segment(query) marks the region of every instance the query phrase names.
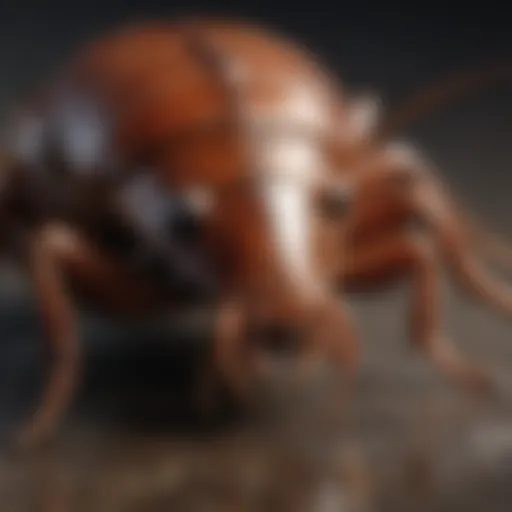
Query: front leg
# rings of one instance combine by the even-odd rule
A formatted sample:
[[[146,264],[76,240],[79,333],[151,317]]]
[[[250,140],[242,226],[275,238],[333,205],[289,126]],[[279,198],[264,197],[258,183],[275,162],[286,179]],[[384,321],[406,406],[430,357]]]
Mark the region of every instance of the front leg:
[[[55,429],[74,393],[79,368],[77,323],[57,257],[53,250],[51,233],[43,227],[30,236],[27,244],[26,261],[27,267],[33,286],[38,306],[42,315],[50,359],[49,376],[40,403],[32,417],[19,434],[18,441],[24,448],[33,447],[45,441],[54,434]]]
[[[199,402],[203,413],[211,412],[215,407],[218,397],[219,387],[226,390],[238,404],[246,404],[250,394],[251,379],[258,373],[258,362],[255,351],[250,345],[248,338],[246,311],[239,301],[228,299],[221,299],[215,313],[211,353],[207,360],[200,377],[199,390]]]
[[[245,397],[247,392],[249,363],[246,342],[247,333],[245,321],[245,316],[240,305],[235,302],[228,301],[222,302],[217,312],[214,329],[213,356],[214,365],[219,372],[221,378],[235,395],[240,398]]]

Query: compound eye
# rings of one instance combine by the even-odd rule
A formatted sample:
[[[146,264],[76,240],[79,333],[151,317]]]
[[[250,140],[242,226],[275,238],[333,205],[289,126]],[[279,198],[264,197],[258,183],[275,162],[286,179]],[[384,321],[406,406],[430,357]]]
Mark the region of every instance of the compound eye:
[[[169,218],[171,231],[175,237],[184,241],[194,241],[199,239],[205,217],[214,209],[216,200],[214,192],[207,188],[195,187],[180,194],[174,205],[173,212]]]

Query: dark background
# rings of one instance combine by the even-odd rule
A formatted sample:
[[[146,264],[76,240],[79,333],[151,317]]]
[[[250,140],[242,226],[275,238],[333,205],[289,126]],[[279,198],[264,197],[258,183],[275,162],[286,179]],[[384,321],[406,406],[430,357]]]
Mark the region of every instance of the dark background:
[[[309,45],[324,61],[336,70],[347,85],[377,91],[389,105],[393,105],[425,83],[450,71],[482,65],[493,59],[512,57],[511,15],[505,3],[467,3],[458,8],[455,3],[377,2],[345,2],[321,0],[315,2],[267,1],[225,1],[221,2],[173,1],[141,1],[57,2],[53,0],[38,3],[19,0],[3,0],[0,9],[0,115],[5,116],[11,101],[22,99],[24,91],[32,89],[60,65],[80,43],[122,22],[204,12],[246,18],[270,25]],[[443,166],[469,200],[485,205],[485,215],[495,216],[495,221],[505,228],[510,159],[507,149],[509,115],[511,106],[508,83],[479,94],[423,122],[415,131],[432,158]]]
[[[80,43],[124,21],[200,13],[224,14],[266,23],[306,44],[337,72],[348,87],[379,92],[387,106],[392,107],[421,86],[451,71],[483,65],[498,58],[512,61],[512,18],[505,3],[479,3],[477,7],[427,3],[355,3],[320,0],[311,3],[274,1],[218,2],[214,4],[180,0],[154,1],[45,2],[31,3],[21,0],[4,0],[0,5],[0,120],[6,118],[11,103],[23,99],[23,94],[45,80]],[[447,450],[465,469],[458,481],[448,469],[447,510],[509,510],[506,481],[511,472],[474,456],[471,464],[464,459],[473,447],[458,448],[458,442],[480,425],[510,429],[510,418],[504,405],[485,416],[475,413],[468,418],[465,400],[459,396],[454,399],[435,371],[406,348],[407,321],[406,294],[401,288],[382,295],[353,299],[366,347],[355,408],[355,420],[358,441],[371,459],[378,452],[384,468],[377,480],[389,471],[389,465],[399,467],[404,438],[419,443],[426,458]],[[488,224],[505,234],[512,234],[511,184],[512,83],[504,84],[447,107],[423,121],[408,133],[442,169],[444,178]],[[10,428],[23,417],[39,386],[41,354],[38,327],[27,287],[11,267],[6,267],[0,282],[0,424]],[[88,323],[85,347],[89,356],[81,404],[92,403],[85,414],[97,417],[127,402],[151,381],[158,388],[160,376],[178,372],[181,364],[137,347],[136,341],[129,350],[120,336]],[[446,300],[449,327],[464,352],[510,380],[512,363],[511,324],[498,316],[462,299],[451,287]],[[506,435],[492,455],[512,453],[512,435]],[[422,446],[424,430],[436,431],[435,440]],[[454,490],[463,480],[461,495]],[[483,490],[472,481],[476,477]]]

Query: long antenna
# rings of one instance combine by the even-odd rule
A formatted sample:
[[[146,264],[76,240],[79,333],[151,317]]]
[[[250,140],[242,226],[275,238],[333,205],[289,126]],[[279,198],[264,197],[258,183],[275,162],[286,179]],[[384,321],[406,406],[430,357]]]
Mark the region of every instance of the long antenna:
[[[410,126],[451,101],[460,99],[483,88],[502,82],[512,81],[512,56],[510,60],[497,62],[477,68],[473,68],[463,71],[457,71],[424,86],[388,114],[376,131],[375,138],[379,140],[386,140],[403,131]]]

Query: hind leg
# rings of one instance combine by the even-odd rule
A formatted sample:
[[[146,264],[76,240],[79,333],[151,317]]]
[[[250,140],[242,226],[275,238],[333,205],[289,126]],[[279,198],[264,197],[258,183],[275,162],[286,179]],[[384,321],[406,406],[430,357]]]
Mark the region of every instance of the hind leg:
[[[55,223],[46,225],[30,236],[27,244],[23,244],[20,252],[28,271],[44,325],[46,346],[49,357],[48,378],[37,410],[18,438],[23,447],[30,447],[43,442],[53,435],[73,396],[79,375],[79,357],[78,328],[75,316],[74,298],[87,298],[91,305],[98,306],[100,312],[109,312],[131,317],[154,304],[155,299],[149,289],[118,262],[102,251],[89,239],[69,226]],[[72,290],[79,293],[72,298],[69,288],[70,283],[74,285]]]
[[[447,257],[449,262],[457,261],[457,268],[464,268],[464,276],[474,275],[474,265],[460,264],[469,260],[464,231],[458,229],[448,200],[434,177],[420,169],[397,165],[369,173],[362,177],[357,186],[354,205],[347,221],[344,255],[345,267],[341,274],[341,284],[354,288],[374,289],[379,285],[407,276],[411,281],[413,290],[411,320],[412,340],[433,362],[442,372],[454,378],[466,387],[482,389],[489,387],[490,381],[484,373],[467,362],[457,351],[444,331],[440,290],[441,282],[440,267]],[[438,252],[443,260],[438,259]]]
[[[413,233],[409,230],[396,229],[358,243],[351,247],[345,267],[344,282],[349,289],[372,289],[378,284],[385,284],[398,278],[407,277],[411,280],[413,296],[411,306],[411,319],[412,341],[433,363],[442,373],[454,379],[465,387],[474,390],[487,390],[490,386],[490,380],[484,372],[467,361],[460,354],[444,331],[442,313],[439,266],[432,240],[424,233]]]
[[[17,437],[18,445],[23,448],[30,448],[48,439],[54,433],[56,426],[74,391],[78,370],[78,340],[77,327],[73,309],[70,303],[53,247],[50,232],[45,229],[33,236],[29,243],[26,261],[37,302],[40,308],[46,332],[47,348],[52,360],[49,376],[40,404],[29,422],[20,432]]]

